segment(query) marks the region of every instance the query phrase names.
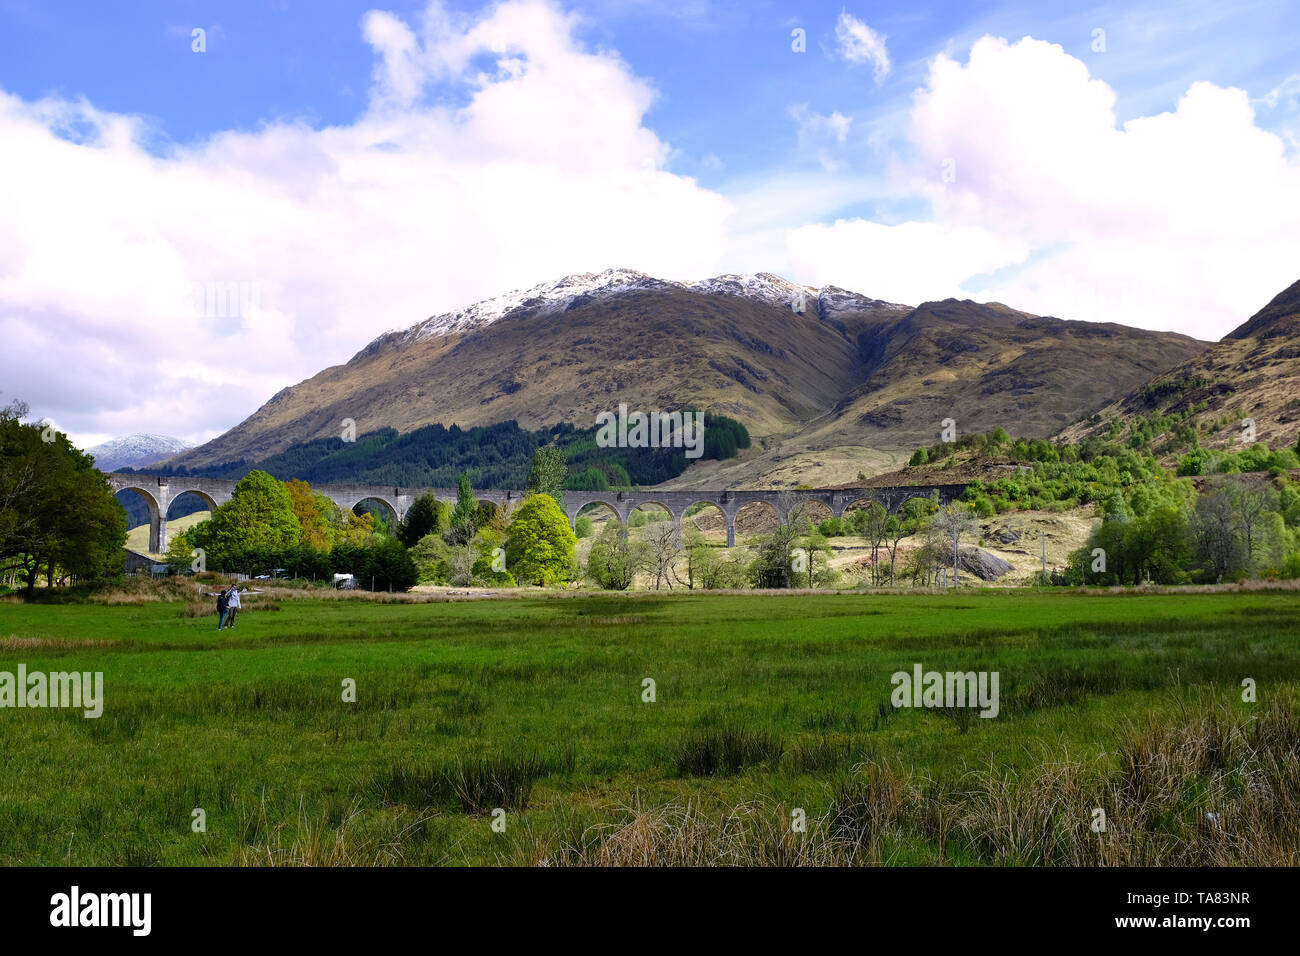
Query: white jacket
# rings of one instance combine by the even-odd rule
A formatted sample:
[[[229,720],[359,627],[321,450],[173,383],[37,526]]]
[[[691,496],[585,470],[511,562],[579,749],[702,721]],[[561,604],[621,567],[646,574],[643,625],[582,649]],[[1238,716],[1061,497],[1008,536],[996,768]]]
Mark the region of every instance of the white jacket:
[[[239,593],[237,589],[230,592],[228,600],[228,608],[239,609],[241,608]]]

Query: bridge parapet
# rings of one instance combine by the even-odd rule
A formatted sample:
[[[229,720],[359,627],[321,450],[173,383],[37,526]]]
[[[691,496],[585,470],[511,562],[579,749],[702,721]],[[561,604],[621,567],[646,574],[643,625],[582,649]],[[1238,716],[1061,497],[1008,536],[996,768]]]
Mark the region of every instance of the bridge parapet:
[[[686,510],[696,503],[717,505],[726,519],[727,546],[735,546],[735,516],[745,505],[757,502],[768,504],[784,522],[798,507],[814,502],[825,505],[833,517],[840,517],[853,503],[877,499],[891,512],[897,511],[908,498],[938,496],[942,504],[956,499],[966,490],[967,484],[950,484],[856,489],[704,490],[567,491],[563,501],[571,527],[576,525],[577,513],[590,504],[604,504],[626,524],[632,511],[644,504],[656,504],[668,510],[678,531]],[[144,499],[150,510],[150,552],[165,553],[167,546],[166,516],[171,503],[185,493],[198,494],[213,508],[231,500],[237,480],[155,475],[110,473],[106,476],[114,492],[133,490]],[[353,484],[312,486],[313,491],[327,497],[340,508],[349,511],[365,500],[375,500],[387,508],[396,522],[401,520],[417,497],[431,491],[439,500],[454,502],[458,494],[455,488],[413,488]],[[475,498],[512,508],[526,496],[525,491],[502,489],[475,490]]]

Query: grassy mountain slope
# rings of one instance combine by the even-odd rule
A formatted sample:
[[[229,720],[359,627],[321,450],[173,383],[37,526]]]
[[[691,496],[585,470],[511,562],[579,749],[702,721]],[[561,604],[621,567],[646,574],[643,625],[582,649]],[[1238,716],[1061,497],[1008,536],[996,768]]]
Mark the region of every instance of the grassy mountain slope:
[[[1049,435],[1080,416],[1080,410],[1101,407],[1179,361],[1201,353],[1208,345],[1185,336],[1132,329],[1118,325],[1067,321],[1020,312],[999,304],[951,300],[923,304],[907,314],[876,322],[860,335],[859,356],[863,378],[832,411],[778,444],[772,443],[763,459],[715,464],[686,479],[716,480],[721,467],[745,481],[824,486],[851,482],[859,472],[869,475],[901,466],[916,446],[935,441],[944,418],[953,418],[961,435],[1002,426],[1020,435]]]
[[[304,440],[339,435],[342,419],[353,418],[359,433],[389,427],[404,431],[431,423],[478,425],[514,419],[529,429],[562,421],[588,428],[598,413],[622,402],[643,409],[703,408],[739,419],[756,435],[785,431],[830,409],[859,376],[856,349],[845,324],[737,297],[670,290],[632,292],[553,313],[528,312],[464,333],[405,340],[401,332],[379,338],[345,365],[333,367],[278,395],[233,430],[171,462],[192,467],[243,458],[260,459]]]
[[[1266,306],[1213,347],[1158,376],[1092,416],[1063,430],[1060,437],[1070,441],[1149,423],[1158,445],[1171,448],[1185,444],[1173,432],[1195,430],[1201,445],[1212,448],[1232,447],[1241,443],[1243,419],[1254,418],[1256,438],[1275,447],[1295,444],[1300,414],[1300,281],[1275,296]]]

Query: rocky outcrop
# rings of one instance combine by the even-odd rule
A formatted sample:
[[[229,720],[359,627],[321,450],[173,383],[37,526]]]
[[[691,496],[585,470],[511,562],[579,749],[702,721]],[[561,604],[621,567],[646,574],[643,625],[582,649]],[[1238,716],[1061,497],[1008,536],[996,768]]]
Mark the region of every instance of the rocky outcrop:
[[[959,569],[965,573],[972,574],[986,581],[994,581],[1015,568],[1012,564],[980,548],[967,548],[959,552]]]

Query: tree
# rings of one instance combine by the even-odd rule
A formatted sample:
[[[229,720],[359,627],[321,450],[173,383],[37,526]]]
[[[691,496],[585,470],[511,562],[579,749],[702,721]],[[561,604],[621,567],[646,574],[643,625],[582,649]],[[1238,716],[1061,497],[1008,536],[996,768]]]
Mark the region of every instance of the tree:
[[[263,471],[254,470],[238,482],[229,501],[215,509],[211,518],[195,526],[189,533],[190,540],[206,553],[208,566],[224,567],[225,563],[243,560],[247,556],[282,552],[298,544],[302,535],[302,525],[295,512],[293,500],[285,484]]]
[[[567,457],[561,449],[553,445],[536,448],[526,482],[526,490],[528,494],[546,494],[552,497],[562,509],[564,500],[564,489],[568,476]]]
[[[1249,484],[1247,480],[1229,481],[1228,493],[1234,507],[1243,540],[1247,571],[1254,570],[1261,540],[1261,522],[1268,511],[1276,509],[1276,496],[1272,489],[1256,487]]]
[[[478,528],[479,520],[479,503],[474,495],[468,472],[463,472],[459,477],[457,502],[449,520],[449,528],[446,535],[449,544],[456,546],[464,546],[472,539]]]
[[[750,573],[755,586],[761,588],[787,588],[792,586],[793,571],[792,569],[794,544],[798,534],[795,527],[788,522],[780,525],[775,532],[760,539]]]
[[[852,512],[851,518],[855,531],[868,542],[871,552],[872,584],[877,586],[880,582],[879,561],[879,554],[882,547],[889,527],[890,517],[884,506],[879,501],[871,500],[863,507]]]
[[[374,545],[369,550],[369,561],[366,569],[376,591],[392,590],[397,591],[405,591],[417,583],[419,575],[415,563],[407,549],[394,539],[388,539]]]
[[[951,502],[942,506],[931,519],[930,524],[944,542],[948,566],[955,566],[958,562],[961,538],[977,535],[979,528],[978,521],[970,511],[958,502]],[[954,587],[957,582],[953,580]]]
[[[94,467],[94,459],[75,448],[64,435],[40,424],[23,424],[27,406],[17,401],[0,410],[0,570],[22,569],[29,596],[42,569],[51,584],[57,570],[88,579],[116,573],[122,566],[127,519],[104,475]]]
[[[535,494],[527,496],[513,515],[508,530],[506,557],[508,566],[518,581],[543,585],[553,585],[563,580],[573,566],[576,538],[557,502],[548,494]]]
[[[355,548],[366,547],[374,543],[376,537],[375,516],[369,512],[358,514],[350,510],[337,512],[337,523],[335,527],[335,546],[344,545]]]
[[[694,527],[688,526],[684,529],[684,538],[686,557],[686,584],[689,589],[694,589],[698,585],[709,590],[710,586],[706,580],[716,577],[717,569],[721,563],[721,559],[714,548],[708,544],[704,534]]]
[[[586,577],[602,589],[623,591],[632,586],[636,575],[646,564],[646,548],[643,542],[631,540],[624,525],[618,519],[607,521],[605,526],[592,544],[587,556]]]
[[[1228,495],[1222,489],[1212,488],[1198,496],[1191,520],[1190,527],[1200,563],[1218,584],[1225,577],[1244,567],[1246,563],[1243,542],[1238,526],[1236,512]]]
[[[795,584],[805,584],[810,589],[814,588],[819,580],[825,583],[837,577],[829,565],[829,559],[831,552],[827,538],[814,528],[809,530],[802,540],[803,556],[806,562],[806,581],[796,581]]]
[[[412,504],[399,524],[396,537],[408,548],[414,546],[429,533],[445,533],[450,526],[450,514],[447,504],[438,500],[432,492],[426,492],[418,497]]]
[[[908,532],[906,521],[901,513],[893,513],[895,509],[896,494],[891,491],[885,491],[883,504],[888,515],[884,538],[885,547],[889,555],[889,587],[895,587],[895,569],[898,546],[902,538],[906,536]]]
[[[671,522],[659,522],[652,528],[647,540],[647,569],[654,578],[656,590],[660,590],[662,583],[666,583],[671,591],[676,576],[674,568],[682,550],[677,529]]]
[[[25,430],[33,426],[24,426],[20,421],[29,411],[26,403],[15,400],[0,411],[0,555],[7,556],[23,553],[25,537],[37,528],[38,520],[34,505],[39,497],[39,483],[37,462],[32,453],[37,446]]]
[[[291,499],[293,511],[300,523],[302,530],[300,539],[302,543],[321,551],[328,551],[334,544],[338,508],[331,500],[322,495],[314,493],[307,482],[295,479],[284,483]]]
[[[424,536],[409,552],[416,565],[420,582],[446,582],[450,579],[451,569],[451,548],[440,534],[431,533]]]

